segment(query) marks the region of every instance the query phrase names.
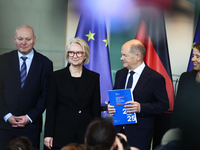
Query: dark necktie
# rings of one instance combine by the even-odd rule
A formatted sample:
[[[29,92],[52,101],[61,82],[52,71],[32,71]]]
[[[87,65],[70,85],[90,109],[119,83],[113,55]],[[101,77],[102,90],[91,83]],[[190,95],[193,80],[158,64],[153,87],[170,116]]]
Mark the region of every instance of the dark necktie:
[[[133,81],[133,75],[135,72],[134,71],[130,71],[130,75],[128,81],[126,88],[127,89],[132,87]]]
[[[25,83],[27,71],[25,70],[27,69],[26,66],[26,59],[28,58],[23,56],[21,57],[23,61],[21,68],[21,72],[20,70],[21,74],[21,88],[23,88],[24,83]]]

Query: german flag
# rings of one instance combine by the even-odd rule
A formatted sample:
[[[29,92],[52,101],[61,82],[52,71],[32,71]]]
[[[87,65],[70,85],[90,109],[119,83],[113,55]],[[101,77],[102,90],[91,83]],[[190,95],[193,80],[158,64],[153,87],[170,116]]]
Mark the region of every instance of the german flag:
[[[166,33],[164,17],[162,11],[157,11],[154,10],[143,13],[142,13],[140,22],[136,36],[136,39],[140,40],[146,48],[146,52],[145,56],[144,61],[149,67],[155,70],[159,73],[165,78],[166,86],[167,91],[169,100],[169,106],[170,106],[168,111],[162,114],[156,116],[154,131],[153,142],[153,146],[154,148],[158,145],[160,144],[162,136],[163,136],[165,132],[169,129],[170,125],[171,112],[173,111],[174,103],[174,91],[172,79],[170,63],[168,49]]]

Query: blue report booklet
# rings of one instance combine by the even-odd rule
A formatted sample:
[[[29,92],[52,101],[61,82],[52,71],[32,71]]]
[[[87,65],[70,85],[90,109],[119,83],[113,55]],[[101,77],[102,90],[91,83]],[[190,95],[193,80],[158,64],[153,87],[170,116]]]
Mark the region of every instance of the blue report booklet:
[[[110,105],[113,105],[115,107],[116,111],[113,116],[114,121],[113,123],[114,125],[131,124],[137,123],[136,113],[127,113],[124,106],[127,101],[133,101],[133,97],[132,94],[131,89],[123,89],[121,90],[112,90],[108,91],[110,101]],[[127,106],[126,108],[128,108]]]

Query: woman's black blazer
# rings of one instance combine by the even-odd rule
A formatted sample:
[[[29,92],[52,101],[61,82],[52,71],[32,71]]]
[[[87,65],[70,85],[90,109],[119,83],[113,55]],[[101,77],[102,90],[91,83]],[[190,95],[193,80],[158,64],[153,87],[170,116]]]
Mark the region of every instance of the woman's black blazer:
[[[61,147],[73,142],[74,138],[82,139],[82,144],[84,141],[84,137],[86,129],[89,123],[96,117],[100,117],[101,108],[100,99],[100,91],[99,74],[95,72],[89,70],[84,67],[83,66],[83,70],[80,83],[77,92],[74,87],[69,69],[69,64],[66,68],[53,72],[51,78],[48,97],[47,106],[46,116],[45,133],[45,137],[53,137],[53,146]]]

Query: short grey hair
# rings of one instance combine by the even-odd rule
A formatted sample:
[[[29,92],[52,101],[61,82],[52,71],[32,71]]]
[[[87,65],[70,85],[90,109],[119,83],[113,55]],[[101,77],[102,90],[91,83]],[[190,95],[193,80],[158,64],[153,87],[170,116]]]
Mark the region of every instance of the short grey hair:
[[[130,48],[130,53],[135,54],[138,52],[142,54],[143,58],[145,56],[146,50],[144,46],[142,44],[138,43],[136,44],[132,44]]]

